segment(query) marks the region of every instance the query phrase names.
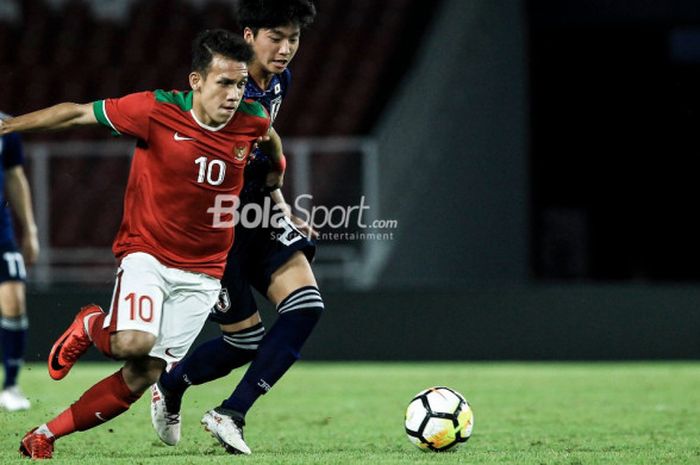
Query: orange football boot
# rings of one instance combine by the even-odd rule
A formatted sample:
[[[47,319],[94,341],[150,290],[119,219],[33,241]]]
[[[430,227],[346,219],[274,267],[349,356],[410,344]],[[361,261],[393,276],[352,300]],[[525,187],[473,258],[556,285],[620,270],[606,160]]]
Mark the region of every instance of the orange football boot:
[[[37,428],[34,428],[26,433],[20,443],[19,452],[24,456],[33,459],[48,459],[52,458],[55,439],[54,437],[48,438],[47,435],[34,433]]]
[[[75,363],[87,350],[91,346],[92,342],[86,330],[85,319],[96,314],[104,313],[101,307],[94,304],[90,304],[80,309],[72,323],[68,328],[54,344],[49,355],[48,364],[48,370],[51,377],[55,380],[63,379],[68,373]]]

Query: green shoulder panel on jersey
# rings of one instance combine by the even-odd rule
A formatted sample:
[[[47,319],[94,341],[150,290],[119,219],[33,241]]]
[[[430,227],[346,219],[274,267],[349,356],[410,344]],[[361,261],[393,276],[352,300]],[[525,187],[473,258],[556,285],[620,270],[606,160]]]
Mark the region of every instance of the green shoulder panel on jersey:
[[[156,101],[160,103],[168,103],[176,105],[183,111],[191,111],[193,104],[193,93],[190,91],[187,92],[173,91],[155,90],[154,93]]]
[[[120,133],[112,123],[109,119],[105,111],[105,100],[98,100],[93,102],[93,112],[95,116],[99,123],[111,129],[112,130],[112,134],[117,136],[121,135]]]
[[[254,116],[266,119],[269,119],[269,116],[263,105],[256,101],[252,100],[245,100],[241,101],[237,110],[244,113]]]

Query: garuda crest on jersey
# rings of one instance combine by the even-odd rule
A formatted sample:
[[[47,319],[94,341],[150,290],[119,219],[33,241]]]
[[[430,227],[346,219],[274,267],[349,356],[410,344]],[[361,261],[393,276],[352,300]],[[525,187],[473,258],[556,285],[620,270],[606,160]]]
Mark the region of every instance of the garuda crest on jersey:
[[[249,146],[247,143],[241,142],[242,143],[237,143],[235,146],[234,152],[235,158],[236,160],[241,161],[245,159],[248,153]]]

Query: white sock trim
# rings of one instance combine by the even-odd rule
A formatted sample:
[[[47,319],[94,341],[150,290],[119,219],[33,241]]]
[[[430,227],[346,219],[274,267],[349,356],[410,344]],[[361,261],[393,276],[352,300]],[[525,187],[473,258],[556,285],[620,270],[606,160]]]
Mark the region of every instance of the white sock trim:
[[[93,340],[89,330],[89,323],[90,319],[99,315],[99,313],[94,313],[89,315],[83,319],[85,333],[86,333],[91,341]]]
[[[34,434],[42,434],[49,438],[53,437],[54,435],[49,429],[47,425],[48,424],[43,424],[37,428],[34,432]]]

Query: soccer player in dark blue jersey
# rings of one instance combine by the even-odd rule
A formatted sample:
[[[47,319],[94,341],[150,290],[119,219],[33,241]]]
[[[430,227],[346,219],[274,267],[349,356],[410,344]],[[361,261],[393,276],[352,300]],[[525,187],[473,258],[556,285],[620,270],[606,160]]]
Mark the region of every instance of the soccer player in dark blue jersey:
[[[153,425],[162,441],[173,446],[180,440],[180,403],[186,388],[226,376],[234,369],[251,362],[243,378],[228,399],[204,415],[202,423],[229,453],[251,454],[242,432],[245,415],[259,397],[267,392],[297,360],[302,347],[314,328],[324,308],[323,301],[310,265],[315,252],[311,228],[292,216],[290,211],[284,206],[282,220],[275,226],[247,227],[242,221],[236,226],[235,241],[228,258],[220,301],[212,311],[211,320],[220,324],[223,335],[199,346],[179,364],[163,375],[152,388],[151,410]],[[316,12],[312,0],[240,0],[238,15],[244,38],[254,48],[255,58],[249,65],[249,78],[244,95],[263,104],[274,121],[291,80],[291,74],[287,67],[298,49],[301,31],[313,21]],[[269,154],[258,150],[246,169],[241,205],[257,204],[262,207],[269,196],[277,205],[285,205],[280,189],[284,173],[284,159],[281,153]],[[251,289],[255,289],[276,306],[278,317],[266,335]]]
[[[36,227],[31,206],[31,198],[27,180],[22,166],[24,159],[20,137],[14,133],[0,137],[0,157],[3,168],[0,172],[0,339],[2,346],[4,373],[3,389],[0,393],[0,407],[10,411],[24,410],[30,408],[30,402],[18,387],[17,378],[23,361],[28,323],[26,313],[24,280],[26,276],[25,263],[31,264],[36,260],[39,250]],[[22,233],[20,254],[15,237],[12,220],[8,203],[19,221]],[[6,115],[0,114],[0,119],[5,119]]]

